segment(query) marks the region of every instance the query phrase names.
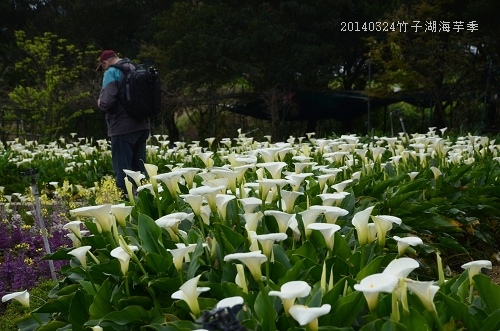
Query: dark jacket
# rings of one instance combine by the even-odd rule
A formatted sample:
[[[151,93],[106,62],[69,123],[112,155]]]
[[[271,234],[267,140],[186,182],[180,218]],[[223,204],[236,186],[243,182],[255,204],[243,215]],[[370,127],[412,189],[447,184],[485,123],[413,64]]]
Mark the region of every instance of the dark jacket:
[[[121,83],[124,76],[121,70],[115,67],[109,67],[104,73],[102,88],[100,94],[98,108],[106,112],[107,131],[109,137],[120,135],[143,130],[150,130],[150,122],[148,118],[141,119],[137,119],[130,116],[128,114],[119,102],[120,98],[124,98],[124,88],[121,87]],[[130,66],[133,71],[135,67],[129,63],[124,64]],[[119,61],[120,62],[130,61],[126,58]]]

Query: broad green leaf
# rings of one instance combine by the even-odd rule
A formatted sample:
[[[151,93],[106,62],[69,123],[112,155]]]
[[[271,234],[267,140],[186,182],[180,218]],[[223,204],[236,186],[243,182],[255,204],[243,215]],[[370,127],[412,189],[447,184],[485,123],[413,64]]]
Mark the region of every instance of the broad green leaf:
[[[164,248],[161,240],[162,232],[161,228],[156,224],[152,218],[147,215],[143,214],[139,214],[138,223],[138,234],[143,251],[144,250],[147,252],[155,253],[162,256],[167,256],[168,252]]]
[[[500,309],[500,286],[492,282],[491,278],[482,274],[478,274],[474,276],[475,288],[478,292],[481,299],[485,304],[488,312],[491,313]]]
[[[112,311],[111,304],[111,288],[109,278],[101,286],[94,297],[94,300],[89,308],[90,319],[99,319]]]
[[[276,330],[275,327],[275,321],[277,317],[277,313],[274,307],[274,302],[277,298],[268,296],[267,292],[263,293],[261,290],[258,294],[254,304],[255,313],[258,317],[261,326],[261,330],[266,331],[272,331]]]
[[[500,330],[500,309],[499,309],[490,314],[487,318],[482,321],[481,320],[482,331],[496,331]]]
[[[146,324],[150,321],[153,316],[153,313],[139,306],[128,306],[122,310],[109,313],[101,319],[101,326],[105,327],[106,326],[118,325],[122,326],[126,325],[130,327],[131,330],[133,326],[140,326]]]
[[[167,273],[169,269],[173,264],[173,259],[171,253],[167,256],[163,256],[155,253],[147,253],[144,258],[145,264],[146,269],[150,269],[157,274],[163,273]]]
[[[307,241],[303,243],[303,245],[294,252],[291,257],[291,261],[297,261],[297,259],[300,259],[304,257],[309,259],[312,261],[316,262],[318,261],[318,257],[314,246],[310,241]]]
[[[410,314],[406,316],[405,314],[402,314],[401,319],[401,323],[405,325],[408,329],[408,330],[415,331],[427,331],[432,330],[431,326],[429,326],[427,321],[422,315],[419,311],[410,307]]]
[[[457,301],[450,296],[442,294],[443,300],[448,308],[454,319],[463,323],[468,330],[479,330],[480,324],[469,312],[469,310],[466,304]]]
[[[192,254],[187,273],[187,279],[190,279],[196,276],[196,273],[201,264],[199,260],[202,255],[204,252],[204,248],[203,244],[201,240],[199,240],[196,247],[194,252]]]
[[[396,322],[390,319],[383,324],[381,329],[379,330],[382,331],[404,331],[409,330],[414,331],[411,329],[406,328],[403,324]]]
[[[69,311],[68,320],[72,325],[72,330],[79,330],[83,329],[83,325],[88,321],[89,317],[89,308],[92,303],[92,296],[83,291],[77,291],[70,304]]]
[[[43,325],[38,327],[36,330],[39,331],[53,331],[64,330],[63,328],[68,325],[68,323],[64,321],[56,320],[52,320],[47,323]]]
[[[343,327],[351,326],[353,322],[358,316],[362,309],[365,303],[364,295],[360,292],[356,291],[340,298],[332,304],[331,312],[326,316],[331,316],[331,318],[328,325]],[[342,316],[344,318],[338,318],[338,316]]]

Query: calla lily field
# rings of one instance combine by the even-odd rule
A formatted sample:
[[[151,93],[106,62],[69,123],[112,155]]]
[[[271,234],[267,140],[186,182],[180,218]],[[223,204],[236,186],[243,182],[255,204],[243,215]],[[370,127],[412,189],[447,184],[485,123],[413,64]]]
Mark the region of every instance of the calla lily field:
[[[413,330],[500,330],[500,287],[488,275],[488,270],[498,263],[500,204],[500,145],[491,137],[471,135],[449,137],[444,129],[430,128],[426,134],[401,134],[397,137],[363,137],[352,135],[316,139],[313,133],[279,142],[259,141],[238,131],[236,138],[189,143],[171,142],[163,135],[150,136],[144,174],[126,169],[127,194],[103,194],[101,177],[111,175],[108,143],[73,137],[45,145],[30,141],[12,141],[0,149],[2,163],[15,164],[18,171],[36,167],[44,207],[65,196],[68,205],[65,221],[57,225],[48,219],[47,233],[50,240],[55,230],[66,233],[67,240],[43,255],[42,263],[56,264],[57,279],[47,301],[34,308],[30,303],[29,289],[14,286],[2,294],[2,304],[22,304],[26,313],[16,324],[21,331],[80,330],[126,331],[223,330]],[[13,193],[16,183],[0,183],[4,187],[2,208],[4,213],[34,201],[32,191]]]

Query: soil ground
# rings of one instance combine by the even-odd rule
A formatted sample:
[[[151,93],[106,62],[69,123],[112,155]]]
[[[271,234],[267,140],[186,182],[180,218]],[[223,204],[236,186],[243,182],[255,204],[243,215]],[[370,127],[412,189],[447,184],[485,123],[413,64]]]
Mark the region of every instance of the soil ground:
[[[488,274],[494,283],[500,285],[500,266],[498,263],[497,265],[493,265],[492,270],[490,270],[489,269]]]

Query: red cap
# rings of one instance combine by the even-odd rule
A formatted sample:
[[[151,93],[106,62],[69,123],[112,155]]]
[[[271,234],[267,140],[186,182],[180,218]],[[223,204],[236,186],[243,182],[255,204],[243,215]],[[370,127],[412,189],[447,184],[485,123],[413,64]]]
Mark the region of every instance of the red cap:
[[[101,53],[100,58],[100,62],[97,68],[96,67],[96,72],[98,72],[102,71],[102,62],[106,60],[117,56],[115,52],[112,50],[105,50]]]

